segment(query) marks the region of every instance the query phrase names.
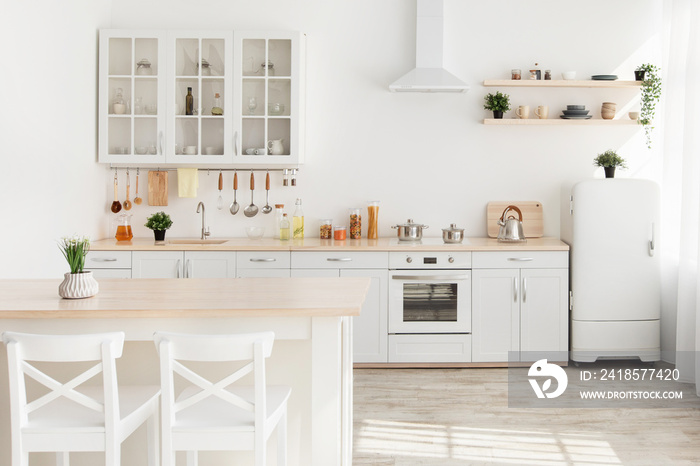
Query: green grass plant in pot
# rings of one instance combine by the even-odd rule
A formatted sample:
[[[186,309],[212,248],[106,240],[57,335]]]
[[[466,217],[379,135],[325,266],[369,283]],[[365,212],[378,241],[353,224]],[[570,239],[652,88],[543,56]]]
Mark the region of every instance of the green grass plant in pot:
[[[96,295],[99,289],[99,285],[92,275],[92,271],[84,271],[85,260],[90,248],[90,241],[88,237],[72,236],[73,237],[63,237],[59,243],[59,247],[70,268],[70,272],[64,274],[64,280],[59,286],[59,294],[62,298],[71,299],[87,298]]]
[[[154,231],[155,242],[164,242],[166,230],[170,228],[173,223],[169,215],[161,211],[162,212],[157,212],[147,218],[146,227]]]
[[[627,168],[626,161],[618,155],[614,150],[608,150],[603,153],[597,155],[597,156],[594,160],[594,165],[604,168],[606,178],[614,178],[615,170],[618,166],[622,169]]]
[[[492,111],[495,119],[503,119],[503,113],[511,109],[510,104],[510,99],[508,95],[497,91],[495,94],[490,93],[485,96],[484,99],[485,100],[484,109]]]
[[[644,126],[647,145],[651,149],[651,133],[653,129],[652,122],[655,114],[656,104],[660,101],[662,87],[661,83],[660,70],[655,65],[649,64],[641,64],[635,71],[635,77],[641,79],[641,105],[640,114],[637,122]]]

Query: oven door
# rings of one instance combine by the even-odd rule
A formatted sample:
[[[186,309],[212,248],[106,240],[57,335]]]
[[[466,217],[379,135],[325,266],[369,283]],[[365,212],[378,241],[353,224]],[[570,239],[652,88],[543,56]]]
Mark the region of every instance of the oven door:
[[[471,270],[391,270],[389,288],[389,334],[452,333],[471,333]]]

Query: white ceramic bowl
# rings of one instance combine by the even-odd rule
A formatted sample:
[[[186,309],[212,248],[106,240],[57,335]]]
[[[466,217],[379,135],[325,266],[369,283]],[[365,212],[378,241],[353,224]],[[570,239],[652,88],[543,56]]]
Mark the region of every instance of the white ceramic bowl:
[[[576,77],[576,72],[574,71],[569,71],[565,72],[562,72],[562,78],[565,80],[574,80]]]
[[[247,236],[251,239],[257,240],[262,238],[264,233],[264,227],[254,226],[250,226],[252,227],[247,227],[245,228]]]
[[[639,116],[639,112],[629,112],[628,114],[629,118],[633,120],[637,120]]]

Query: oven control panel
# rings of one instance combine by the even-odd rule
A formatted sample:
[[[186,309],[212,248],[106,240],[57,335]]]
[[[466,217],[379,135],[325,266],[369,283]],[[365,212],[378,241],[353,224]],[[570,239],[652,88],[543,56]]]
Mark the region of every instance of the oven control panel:
[[[389,268],[397,270],[404,269],[471,269],[471,252],[457,251],[448,252],[416,251],[414,252],[389,252]]]

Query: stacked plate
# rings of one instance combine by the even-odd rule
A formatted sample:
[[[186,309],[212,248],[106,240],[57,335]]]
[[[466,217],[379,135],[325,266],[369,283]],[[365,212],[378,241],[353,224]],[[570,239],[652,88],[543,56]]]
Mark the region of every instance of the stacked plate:
[[[615,75],[594,75],[590,77],[593,80],[617,80],[619,76]]]
[[[567,105],[567,109],[562,112],[563,114],[559,117],[563,119],[568,119],[583,120],[592,118],[592,115],[588,115],[589,111],[585,109],[585,105]]]

